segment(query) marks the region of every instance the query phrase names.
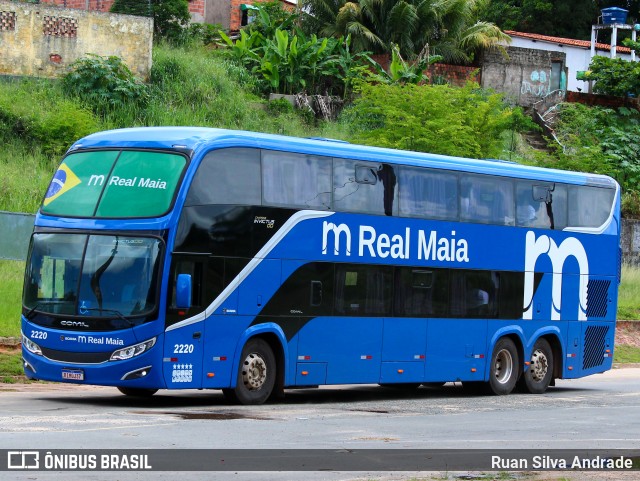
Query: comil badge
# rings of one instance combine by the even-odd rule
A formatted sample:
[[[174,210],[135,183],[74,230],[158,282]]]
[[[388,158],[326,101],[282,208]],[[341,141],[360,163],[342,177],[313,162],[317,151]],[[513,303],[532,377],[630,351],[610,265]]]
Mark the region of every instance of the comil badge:
[[[44,205],[46,206],[53,201],[68,191],[80,184],[81,184],[81,181],[67,165],[63,163],[56,172],[50,184],[44,199]]]

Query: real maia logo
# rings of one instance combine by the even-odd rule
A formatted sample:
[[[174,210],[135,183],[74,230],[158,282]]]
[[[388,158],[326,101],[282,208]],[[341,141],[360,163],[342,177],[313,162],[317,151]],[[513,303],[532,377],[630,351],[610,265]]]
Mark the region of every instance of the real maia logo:
[[[167,189],[167,182],[160,179],[155,180],[150,178],[140,177],[141,178],[135,177],[128,178],[116,176],[111,176],[109,179],[108,186],[134,187],[158,189]],[[102,186],[105,181],[105,175],[91,175],[88,182],[88,186]]]
[[[414,232],[407,226],[402,234],[394,234],[378,233],[373,226],[361,225],[358,230],[357,247],[357,256],[362,257],[404,259],[411,259],[453,262],[469,262],[468,243],[465,238],[456,238],[456,232],[452,231],[448,234],[444,235],[435,230],[427,231],[421,229]],[[352,250],[352,231],[346,224],[339,224],[323,221],[322,254],[327,255],[331,253],[335,256],[342,255],[351,256]],[[332,244],[333,250],[329,249]]]

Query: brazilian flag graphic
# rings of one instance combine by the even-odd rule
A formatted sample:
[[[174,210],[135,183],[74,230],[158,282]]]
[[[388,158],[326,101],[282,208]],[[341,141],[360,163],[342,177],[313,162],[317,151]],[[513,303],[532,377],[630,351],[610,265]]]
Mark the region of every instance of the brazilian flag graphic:
[[[53,201],[62,195],[82,183],[81,181],[65,163],[62,163],[53,178],[47,191],[43,204],[46,206]]]

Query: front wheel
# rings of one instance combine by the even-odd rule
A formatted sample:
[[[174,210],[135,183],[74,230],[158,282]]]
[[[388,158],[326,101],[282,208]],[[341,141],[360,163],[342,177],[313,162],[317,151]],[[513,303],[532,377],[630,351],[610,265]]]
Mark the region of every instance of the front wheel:
[[[153,396],[157,391],[157,389],[132,388],[126,387],[118,387],[117,389],[123,394],[130,397],[147,398]]]
[[[519,376],[519,361],[517,349],[513,341],[509,338],[504,337],[497,342],[494,348],[491,359],[490,369],[489,388],[491,392],[497,395],[505,395],[510,393],[514,388]]]
[[[549,344],[545,339],[542,338],[537,340],[534,346],[529,367],[522,376],[519,382],[519,387],[523,390],[532,394],[541,394],[546,391],[551,382],[553,374],[553,352]]]
[[[236,385],[235,389],[223,390],[226,398],[235,400],[241,404],[250,405],[255,405],[264,403],[271,395],[274,388],[276,377],[276,362],[275,357],[271,348],[267,342],[261,339],[250,339],[244,347],[241,354]]]

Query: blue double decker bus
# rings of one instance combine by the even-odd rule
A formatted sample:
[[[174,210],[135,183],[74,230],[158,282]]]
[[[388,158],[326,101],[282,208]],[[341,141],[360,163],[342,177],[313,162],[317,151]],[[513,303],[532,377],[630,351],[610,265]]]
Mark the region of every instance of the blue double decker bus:
[[[404,387],[456,381],[497,394],[508,394],[517,386],[531,393],[542,393],[559,378],[576,378],[609,370],[612,364],[620,264],[620,197],[618,183],[604,176],[535,168],[499,161],[466,159],[361,146],[323,139],[307,139],[216,129],[175,127],[114,130],[86,136],[71,147],[54,176],[37,215],[25,273],[22,320],[24,371],[32,379],[113,386],[128,396],[148,396],[160,389],[221,389],[230,400],[253,405],[281,396],[288,387],[368,383]]]

